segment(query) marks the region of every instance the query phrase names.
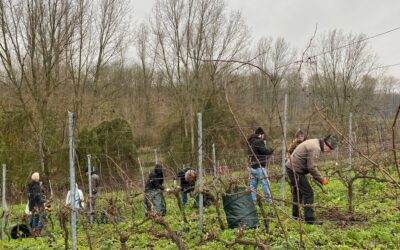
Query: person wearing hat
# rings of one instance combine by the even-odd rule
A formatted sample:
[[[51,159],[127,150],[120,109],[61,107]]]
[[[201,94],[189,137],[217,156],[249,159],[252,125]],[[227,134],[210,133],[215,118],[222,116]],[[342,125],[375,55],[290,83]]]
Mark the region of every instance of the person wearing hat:
[[[248,139],[248,151],[250,174],[250,188],[252,191],[251,195],[254,203],[256,203],[256,192],[258,185],[259,181],[261,181],[264,194],[267,199],[268,203],[272,203],[271,194],[269,184],[268,174],[266,168],[267,156],[271,156],[274,150],[271,148],[266,146],[265,139],[265,134],[263,129],[260,127],[255,130],[254,134],[250,135]]]
[[[287,158],[292,154],[296,147],[301,144],[301,143],[305,141],[305,137],[303,132],[300,128],[296,131],[295,136],[295,137],[290,145],[288,150],[287,151],[288,153]]]
[[[197,177],[197,175],[196,171],[192,168],[186,168],[177,173],[176,178],[179,182],[182,193],[182,201],[184,205],[186,204],[188,200],[188,195],[187,197],[188,192],[192,197],[194,189]]]
[[[163,168],[162,164],[156,162],[154,170],[150,172],[149,177],[146,183],[145,187],[145,191],[154,190],[159,190],[163,191],[164,189],[163,185],[164,179]]]
[[[166,214],[166,209],[165,200],[163,196],[164,186],[163,187],[164,179],[163,167],[161,163],[156,163],[154,170],[150,172],[148,179],[145,185],[145,198],[144,202],[146,211],[151,211],[154,207],[157,212],[163,216]]]
[[[336,135],[331,134],[322,139],[310,139],[305,141],[296,147],[294,151],[290,156],[288,161],[286,163],[286,169],[290,182],[291,187],[293,204],[292,207],[292,216],[299,219],[299,203],[304,204],[304,218],[306,223],[311,224],[321,224],[315,220],[312,205],[314,202],[314,195],[313,190],[306,176],[307,174],[311,174],[314,179],[323,185],[328,185],[328,180],[322,176],[317,167],[317,160],[321,152],[329,152],[337,147],[338,141]]]

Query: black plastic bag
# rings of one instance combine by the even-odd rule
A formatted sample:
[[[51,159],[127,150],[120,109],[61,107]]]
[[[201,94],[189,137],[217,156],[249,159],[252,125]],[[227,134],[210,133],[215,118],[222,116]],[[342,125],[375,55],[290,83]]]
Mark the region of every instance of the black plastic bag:
[[[145,191],[145,198],[144,203],[146,211],[150,211],[154,210],[158,213],[163,216],[165,216],[166,212],[166,206],[164,197],[162,191],[157,189],[158,190],[151,190]]]
[[[257,213],[255,205],[253,202],[250,191],[246,191],[246,188],[242,187],[236,187],[232,193],[222,196],[222,199],[225,213],[229,228],[245,227],[250,228],[255,228],[259,226],[259,222]]]

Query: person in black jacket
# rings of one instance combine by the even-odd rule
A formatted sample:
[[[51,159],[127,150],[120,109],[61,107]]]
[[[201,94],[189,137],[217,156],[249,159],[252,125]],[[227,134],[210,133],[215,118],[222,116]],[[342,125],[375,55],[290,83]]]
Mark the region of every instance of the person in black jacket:
[[[164,180],[163,167],[161,163],[156,163],[154,170],[150,172],[148,179],[145,186],[145,207],[147,211],[155,210],[155,211],[163,216],[166,214],[166,208],[165,201],[163,195],[164,186],[163,185]]]
[[[253,192],[252,193],[252,198],[255,203],[256,201],[256,191],[258,186],[258,182],[261,181],[263,190],[268,202],[268,203],[272,203],[271,195],[267,170],[266,171],[267,156],[272,155],[274,150],[266,145],[264,141],[265,137],[265,133],[261,127],[260,127],[255,130],[255,133],[249,136],[248,141],[248,152],[249,158],[250,178],[251,176],[250,184],[250,188]]]
[[[43,190],[40,182],[39,181],[40,177],[38,172],[34,172],[31,177],[32,181],[28,184],[27,192],[28,200],[28,204],[29,212],[31,215],[30,225],[33,230],[38,230],[40,231],[44,227],[43,223],[45,220],[45,198]]]
[[[197,177],[197,175],[196,171],[192,168],[186,168],[177,173],[176,178],[179,182],[182,193],[182,201],[184,205],[186,204],[188,200],[188,195],[187,197],[188,192],[192,197]]]
[[[163,191],[164,190],[163,183],[164,180],[163,167],[160,163],[156,163],[154,170],[149,174],[149,177],[146,183],[145,187],[145,191],[154,190],[159,190]]]

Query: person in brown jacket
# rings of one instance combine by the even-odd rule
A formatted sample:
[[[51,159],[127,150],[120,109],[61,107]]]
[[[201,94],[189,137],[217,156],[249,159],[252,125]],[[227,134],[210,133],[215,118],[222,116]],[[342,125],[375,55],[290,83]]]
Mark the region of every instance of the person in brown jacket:
[[[292,154],[297,146],[301,144],[301,143],[305,141],[305,137],[303,132],[300,128],[296,131],[295,136],[295,137],[288,150],[289,154]]]
[[[333,134],[321,139],[309,139],[298,145],[290,157],[286,164],[286,169],[290,182],[291,187],[293,204],[292,207],[292,216],[299,219],[299,203],[306,205],[304,208],[304,218],[307,224],[320,224],[315,220],[313,208],[311,206],[314,201],[314,195],[313,190],[308,181],[306,175],[311,174],[314,179],[323,185],[328,184],[328,180],[322,176],[317,167],[317,160],[321,152],[328,152],[336,148],[338,141],[337,136]]]
[[[286,161],[294,151],[296,147],[306,140],[303,132],[300,128],[296,131],[295,136],[295,137],[292,142],[288,148],[287,152],[286,153]]]

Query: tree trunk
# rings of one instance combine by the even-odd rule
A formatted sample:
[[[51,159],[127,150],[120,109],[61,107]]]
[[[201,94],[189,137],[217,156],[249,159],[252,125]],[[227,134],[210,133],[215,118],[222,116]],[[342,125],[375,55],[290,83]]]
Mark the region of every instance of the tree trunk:
[[[353,185],[354,179],[350,180],[350,181],[347,186],[348,190],[348,212],[349,214],[353,213]]]
[[[41,169],[44,178],[41,178],[46,181],[44,182],[47,187],[50,187],[50,171],[48,165],[48,159],[49,157],[45,149],[43,143],[42,138],[43,137],[39,136],[39,148]]]

